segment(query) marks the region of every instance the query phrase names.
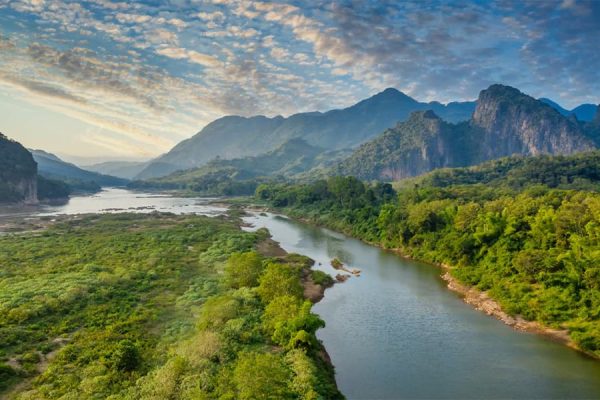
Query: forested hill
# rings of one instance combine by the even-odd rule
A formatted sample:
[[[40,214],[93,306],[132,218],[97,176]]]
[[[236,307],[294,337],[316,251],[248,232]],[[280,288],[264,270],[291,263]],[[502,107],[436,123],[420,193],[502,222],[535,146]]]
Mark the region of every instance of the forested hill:
[[[38,165],[39,174],[50,179],[56,179],[71,183],[74,186],[79,186],[84,187],[85,185],[104,186],[123,186],[127,184],[128,180],[85,170],[71,163],[66,162],[55,155],[41,150],[31,150],[34,158]]]
[[[296,138],[288,141],[276,149],[258,156],[228,160],[216,159],[201,167],[182,171],[178,171],[164,177],[150,179],[142,181],[133,181],[128,186],[132,188],[155,189],[171,189],[189,191],[209,196],[230,195],[249,195],[253,193],[257,185],[261,181],[295,177],[311,169],[317,169],[324,170],[340,160],[347,152],[328,151],[311,145],[302,139]]]
[[[0,132],[0,204],[34,204],[41,200],[49,200],[64,199],[68,197],[70,192],[69,186],[63,182],[50,179],[38,175],[38,166],[31,153],[19,143],[9,139]]]
[[[26,202],[33,203],[37,202],[37,165],[32,156],[20,143],[10,140],[0,132],[0,203],[7,203]]]
[[[598,125],[594,123],[582,123],[562,115],[552,107],[511,87],[500,85],[493,85],[480,93],[471,121],[457,124],[445,122],[432,111],[413,113],[409,119],[387,130],[383,134],[359,147],[355,153],[333,170],[334,174],[355,176],[366,179],[396,180],[421,174],[437,168],[475,165],[483,161],[518,154],[527,155],[550,154],[568,154],[595,149],[598,136]]]
[[[390,88],[347,108],[329,111],[324,113],[318,112],[299,113],[286,118],[279,116],[272,118],[261,116],[246,117],[236,116],[227,116],[211,122],[196,135],[178,144],[166,154],[152,161],[136,178],[141,179],[163,176],[175,171],[199,167],[218,156],[222,159],[242,158],[262,154],[275,149],[291,139],[300,138],[313,146],[329,150],[338,150],[356,146],[378,135],[385,129],[407,118],[412,111],[431,109],[443,118],[455,122],[469,119],[475,107],[474,102],[450,103],[446,105],[437,102],[421,103],[395,89]]]
[[[486,162],[473,167],[439,169],[418,177],[404,180],[398,183],[400,187],[447,187],[457,185],[468,185],[479,184],[519,189],[539,185],[555,188],[600,191],[600,151],[596,150],[567,156],[552,156],[544,155],[536,157],[516,156],[503,158]]]
[[[353,177],[336,177],[301,185],[279,184],[262,184],[256,191],[257,198],[292,216],[311,221],[403,253],[415,259],[453,266],[449,272],[460,281],[484,291],[499,303],[507,313],[556,329],[565,330],[575,345],[592,355],[600,358],[600,233],[600,192],[574,189],[600,187],[598,168],[599,152],[564,157],[509,158],[484,164],[475,168],[438,171],[403,187],[395,194],[388,183],[365,184]]]

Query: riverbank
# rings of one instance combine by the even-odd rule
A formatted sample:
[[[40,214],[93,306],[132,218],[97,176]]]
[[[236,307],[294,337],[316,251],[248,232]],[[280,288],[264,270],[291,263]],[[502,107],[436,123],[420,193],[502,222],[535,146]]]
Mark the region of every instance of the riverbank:
[[[389,249],[376,242],[371,242],[352,235],[346,230],[337,230],[338,232],[360,240],[364,243],[374,246],[386,251],[391,251],[403,258],[426,263],[441,269],[440,277],[446,282],[448,289],[462,296],[463,301],[477,310],[495,318],[518,331],[539,335],[553,341],[557,342],[594,359],[600,360],[599,356],[578,346],[571,337],[569,330],[552,328],[536,321],[527,320],[519,315],[511,315],[504,310],[498,301],[490,297],[488,293],[463,283],[451,274],[453,267],[445,264],[434,263],[409,256],[399,249]],[[319,221],[290,213],[274,208],[256,204],[248,207],[248,210],[264,212],[265,211],[280,213],[296,221],[314,226],[336,230],[332,227]]]

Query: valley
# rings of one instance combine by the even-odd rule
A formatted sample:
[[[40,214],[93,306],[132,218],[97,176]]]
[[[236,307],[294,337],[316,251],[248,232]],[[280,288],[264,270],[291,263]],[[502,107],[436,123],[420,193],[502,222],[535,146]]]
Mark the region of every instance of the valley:
[[[345,110],[272,119],[227,117],[210,125],[191,141],[207,140],[227,151],[211,149],[208,161],[185,140],[166,155],[144,163],[106,163],[86,170],[41,150],[29,150],[5,137],[0,138],[8,157],[3,174],[4,205],[0,207],[1,291],[0,393],[8,399],[77,398],[149,399],[164,398],[398,398],[592,398],[599,395],[600,345],[597,259],[600,177],[598,144],[600,115],[582,120],[508,86],[494,85],[482,91],[477,102],[443,106],[414,102],[398,91],[388,90]],[[363,113],[388,126],[366,129],[352,116]],[[268,147],[251,135],[241,141],[231,139],[250,127],[271,143]],[[362,272],[353,276],[330,266],[333,259]],[[387,107],[403,114],[393,125],[381,118]],[[290,121],[306,119],[306,131],[290,128]],[[210,135],[233,135],[220,144]],[[348,136],[329,133],[342,128],[354,132]],[[182,164],[161,164],[178,156]],[[265,126],[277,133],[278,140],[268,136]],[[412,105],[398,111],[397,101]],[[497,317],[517,330],[473,308]]]

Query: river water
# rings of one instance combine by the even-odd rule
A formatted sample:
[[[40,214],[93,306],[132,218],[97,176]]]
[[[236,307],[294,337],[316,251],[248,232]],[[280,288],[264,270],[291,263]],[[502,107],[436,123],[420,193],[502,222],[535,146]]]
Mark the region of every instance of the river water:
[[[254,228],[266,227],[285,250],[306,255],[316,260],[316,267],[333,275],[339,272],[330,267],[330,259],[337,257],[348,266],[362,270],[361,277],[354,277],[327,290],[324,299],[313,308],[326,321],[326,327],[318,331],[336,369],[336,379],[341,392],[351,399],[600,399],[600,363],[557,343],[536,335],[519,332],[465,304],[458,295],[448,290],[437,267],[412,261],[329,230],[314,227],[279,216],[268,214],[245,218]]]
[[[285,250],[306,255],[316,260],[315,267],[333,275],[337,273],[329,264],[332,258],[337,257],[350,267],[362,269],[362,274],[327,290],[324,299],[313,308],[326,321],[326,327],[318,331],[336,369],[336,379],[341,391],[350,399],[600,399],[600,363],[563,346],[536,335],[518,332],[498,321],[475,310],[447,289],[440,277],[440,270],[433,266],[403,259],[393,254],[329,230],[314,227],[272,214],[261,215],[255,214],[245,219],[253,228],[266,227]],[[110,189],[93,196],[74,197],[66,205],[0,210],[0,216],[16,216],[71,214],[99,212],[140,212],[163,211],[178,213],[221,214],[225,209],[211,205],[208,199],[180,198]]]

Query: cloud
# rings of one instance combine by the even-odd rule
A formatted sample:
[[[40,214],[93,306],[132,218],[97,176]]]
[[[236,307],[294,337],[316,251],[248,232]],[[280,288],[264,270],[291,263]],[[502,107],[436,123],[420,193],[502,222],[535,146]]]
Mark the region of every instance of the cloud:
[[[110,131],[114,138],[157,153],[223,114],[288,114],[300,111],[323,110],[349,105],[391,85],[421,100],[447,101],[473,99],[487,85],[498,82],[514,85],[533,95],[549,97],[571,107],[581,102],[597,102],[600,89],[600,57],[595,38],[600,37],[600,1],[564,0],[553,2],[495,0],[487,2],[445,1],[311,1],[275,2],[239,0],[149,2],[96,0],[69,1],[63,0],[0,0],[0,77],[3,87],[28,101]]]
[[[188,61],[208,67],[214,67],[220,65],[220,61],[216,58],[210,55],[201,53],[194,50],[189,50],[182,48],[168,47],[156,49],[157,54],[163,55],[163,56],[175,59],[187,59]]]

